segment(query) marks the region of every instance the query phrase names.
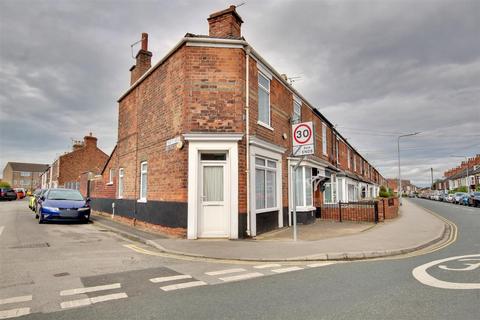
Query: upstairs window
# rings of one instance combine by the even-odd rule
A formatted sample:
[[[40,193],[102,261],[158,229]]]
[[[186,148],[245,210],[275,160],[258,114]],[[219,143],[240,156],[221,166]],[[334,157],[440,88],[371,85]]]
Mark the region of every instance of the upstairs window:
[[[109,170],[109,179],[108,183],[111,184],[113,184],[114,170],[115,169],[111,168]]]
[[[339,141],[337,137],[336,142],[336,162],[339,163]]]
[[[148,166],[146,161],[140,164],[141,169],[140,172],[141,172],[140,179],[140,200],[142,201],[146,201],[147,197],[147,190],[148,170]]]
[[[264,124],[269,126],[271,125],[270,120],[270,80],[260,72],[258,74],[258,121]]]
[[[351,169],[351,156],[350,149],[347,149],[347,157],[348,169]]]
[[[353,167],[355,169],[353,169],[355,173],[357,170],[357,166],[356,155],[354,155],[353,158]]]
[[[293,107],[293,123],[300,123],[301,121],[301,102],[294,98]]]
[[[322,150],[324,155],[327,155],[327,130],[326,125],[322,123]]]

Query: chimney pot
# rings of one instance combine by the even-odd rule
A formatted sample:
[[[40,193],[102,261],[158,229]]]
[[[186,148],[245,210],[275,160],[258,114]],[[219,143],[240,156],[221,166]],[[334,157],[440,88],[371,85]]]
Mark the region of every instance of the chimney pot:
[[[209,26],[209,36],[213,37],[224,38],[241,38],[241,25],[243,21],[236,11],[236,6],[232,5],[227,9],[213,13],[209,16],[208,20]]]
[[[131,74],[131,78],[130,85],[133,85],[138,79],[142,77],[145,73],[151,66],[151,61],[152,53],[148,49],[148,33],[142,33],[141,44],[141,48],[138,52],[136,56],[136,63],[130,68]]]

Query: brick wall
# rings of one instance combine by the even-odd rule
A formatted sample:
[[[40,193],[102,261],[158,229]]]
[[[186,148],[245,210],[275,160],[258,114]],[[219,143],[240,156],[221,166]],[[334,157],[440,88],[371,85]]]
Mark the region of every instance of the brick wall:
[[[96,146],[96,137],[86,136],[84,140],[84,145],[69,153],[59,157],[60,169],[59,167],[58,185],[62,187],[65,183],[80,182],[80,176],[85,172],[92,172],[95,174],[99,174],[108,158],[106,154]],[[57,167],[55,165],[54,170],[54,178]]]

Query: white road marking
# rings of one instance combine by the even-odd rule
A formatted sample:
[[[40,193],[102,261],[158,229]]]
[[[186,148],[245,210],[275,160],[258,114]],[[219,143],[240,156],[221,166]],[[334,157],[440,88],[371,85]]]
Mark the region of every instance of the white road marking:
[[[303,268],[301,267],[297,267],[293,266],[295,267],[291,267],[283,268],[270,270],[273,272],[278,273],[282,273],[294,271],[303,270]]]
[[[325,266],[331,265],[337,263],[335,262],[322,262],[318,263],[308,264],[307,267],[313,268]]]
[[[174,290],[187,288],[201,286],[206,285],[208,284],[202,281],[191,281],[193,282],[189,282],[171,285],[160,287],[163,291],[170,291]]]
[[[444,259],[436,260],[419,266],[412,270],[412,274],[417,280],[423,284],[434,287],[445,289],[480,289],[480,283],[460,283],[443,281],[436,278],[430,275],[426,270],[431,267],[440,264],[444,262],[456,260],[462,261],[462,258],[475,258],[480,257],[480,254],[476,254],[472,255],[469,255],[452,257]]]
[[[129,297],[125,294],[127,293],[123,292],[122,293],[118,293],[100,296],[89,298],[75,300],[62,302],[60,305],[62,309],[77,307],[85,306],[101,302],[120,299]]]
[[[175,276],[161,277],[149,279],[152,283],[158,283],[171,281],[175,280],[188,279],[193,277],[189,275],[179,275]]]
[[[10,318],[17,317],[30,314],[30,308],[26,307],[24,308],[19,308],[1,311],[0,312],[0,319],[6,319]]]
[[[0,235],[1,235],[5,227],[4,226],[0,226]]]
[[[272,268],[281,267],[281,265],[279,264],[262,264],[264,265],[259,265],[252,267],[258,269]]]
[[[209,272],[207,272],[204,274],[212,276],[219,275],[228,274],[232,273],[245,272],[246,270],[242,268],[234,268],[230,269],[220,270]]]
[[[105,290],[117,289],[121,287],[121,283],[115,283],[113,284],[105,285],[90,287],[78,288],[74,289],[64,290],[60,292],[60,296],[64,296],[80,294]]]
[[[27,295],[25,296],[21,296],[9,298],[4,299],[0,299],[0,305],[4,304],[15,303],[30,301],[32,300],[32,295]]]
[[[226,277],[220,278],[219,279],[225,282],[236,281],[248,279],[258,277],[263,276],[263,274],[258,272],[252,272],[254,273],[250,273],[239,275]]]

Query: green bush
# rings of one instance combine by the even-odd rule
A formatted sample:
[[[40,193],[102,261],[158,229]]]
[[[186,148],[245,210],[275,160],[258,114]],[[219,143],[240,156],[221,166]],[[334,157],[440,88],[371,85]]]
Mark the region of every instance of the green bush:
[[[388,198],[390,196],[389,192],[384,186],[380,186],[379,196],[383,198]]]
[[[5,181],[0,181],[0,188],[9,188],[11,187],[9,183]]]

